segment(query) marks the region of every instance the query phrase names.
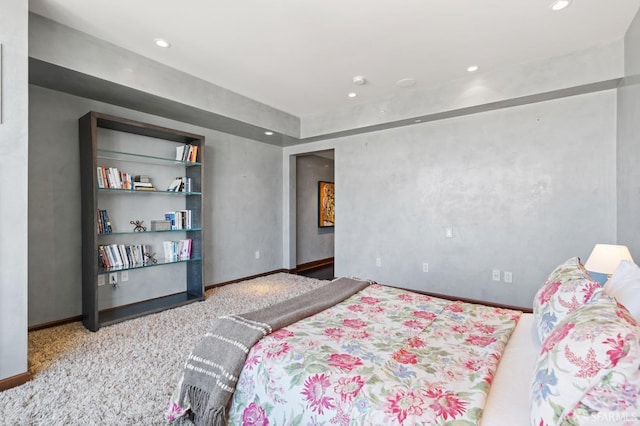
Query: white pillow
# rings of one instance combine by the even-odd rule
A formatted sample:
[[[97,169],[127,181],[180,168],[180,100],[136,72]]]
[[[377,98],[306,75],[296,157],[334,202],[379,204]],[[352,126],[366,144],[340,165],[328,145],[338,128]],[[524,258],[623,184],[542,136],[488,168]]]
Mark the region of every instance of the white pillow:
[[[606,294],[615,298],[620,304],[624,305],[637,321],[640,322],[640,267],[631,261],[627,260],[622,260],[612,276],[605,285],[603,290]]]

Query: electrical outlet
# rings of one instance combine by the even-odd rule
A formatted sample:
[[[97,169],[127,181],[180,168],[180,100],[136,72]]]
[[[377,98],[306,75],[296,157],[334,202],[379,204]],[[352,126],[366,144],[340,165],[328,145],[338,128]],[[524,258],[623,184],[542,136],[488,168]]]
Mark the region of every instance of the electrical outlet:
[[[513,272],[508,271],[504,271],[503,279],[505,283],[512,283],[512,278],[513,280],[512,273]]]
[[[109,276],[109,284],[116,286],[118,282],[117,273],[110,273]]]
[[[256,250],[255,253],[255,259],[260,259],[261,255],[260,251],[258,250]]]
[[[376,260],[376,265],[377,267],[381,267],[382,266],[382,262],[380,257],[377,257]]]
[[[501,271],[496,269],[493,269],[492,272],[492,280],[495,281],[500,281],[501,277]]]
[[[425,262],[424,264],[423,262],[422,268],[423,272],[429,272],[429,264]]]
[[[121,274],[121,281],[124,282],[128,281],[129,279],[128,275],[128,271],[122,271]]]
[[[105,285],[105,275],[98,275],[98,286],[102,286]]]

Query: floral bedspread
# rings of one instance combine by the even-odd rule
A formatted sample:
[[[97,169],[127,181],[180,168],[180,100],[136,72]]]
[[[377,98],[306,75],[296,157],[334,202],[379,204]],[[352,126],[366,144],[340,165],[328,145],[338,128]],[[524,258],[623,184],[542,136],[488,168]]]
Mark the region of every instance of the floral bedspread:
[[[372,285],[332,308],[270,334],[255,345],[249,354],[229,411],[229,424],[242,425],[410,425],[479,424],[488,391],[503,350],[522,312],[444,300],[380,285]]]

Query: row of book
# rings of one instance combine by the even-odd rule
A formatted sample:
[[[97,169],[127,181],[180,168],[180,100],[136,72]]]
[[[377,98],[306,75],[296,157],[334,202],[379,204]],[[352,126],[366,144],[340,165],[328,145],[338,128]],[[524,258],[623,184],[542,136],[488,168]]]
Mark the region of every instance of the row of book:
[[[172,262],[176,261],[189,260],[191,257],[192,239],[183,239],[178,241],[163,241],[164,257],[165,261]]]
[[[192,192],[193,188],[192,187],[192,179],[189,177],[176,177],[170,184],[167,191],[178,192]]]
[[[188,144],[180,146],[176,147],[176,160],[180,161],[191,162],[197,162],[197,156],[198,146]]]
[[[145,190],[155,190],[149,176],[143,175],[132,175],[126,172],[121,171],[114,167],[97,166],[97,182],[98,188],[110,189]]]
[[[192,227],[192,210],[180,210],[178,211],[170,212],[166,212],[164,216],[166,220],[171,222],[170,230],[191,229]]]
[[[108,214],[106,209],[97,209],[97,230],[98,234],[104,234],[111,233],[112,229]]]
[[[114,167],[97,166],[97,180],[98,188],[127,189],[133,189],[134,176],[126,172],[120,171]]]
[[[146,255],[151,253],[150,245],[134,244],[135,245],[115,244],[108,245],[100,245],[98,248],[98,258],[99,266],[106,269],[115,269],[128,268],[145,265],[147,259]]]

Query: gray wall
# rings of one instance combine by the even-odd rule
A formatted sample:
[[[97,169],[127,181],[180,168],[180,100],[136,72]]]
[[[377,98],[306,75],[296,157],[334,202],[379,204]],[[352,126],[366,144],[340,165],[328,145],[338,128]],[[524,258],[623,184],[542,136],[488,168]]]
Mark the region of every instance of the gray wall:
[[[297,174],[296,194],[297,228],[296,233],[297,239],[296,248],[298,265],[305,263],[328,258],[334,256],[334,228],[318,228],[318,181],[334,182],[334,160],[316,155],[304,155],[298,157],[296,166]]]
[[[81,314],[80,212],[79,161],[77,119],[88,111],[93,110],[204,135],[206,139],[205,178],[207,189],[204,199],[205,249],[205,284],[213,284],[281,268],[282,250],[281,246],[282,210],[274,208],[282,198],[282,163],[281,148],[170,120],[31,85],[29,89],[29,124],[30,138],[29,161],[29,225],[29,325],[36,325]],[[261,251],[260,259],[255,258],[255,251]]]
[[[287,160],[298,154],[335,148],[336,203],[340,208],[335,233],[335,276],[359,276],[403,287],[530,307],[532,297],[553,267],[572,256],[587,257],[596,242],[616,241],[616,89],[563,98],[366,134],[313,143],[306,146],[288,147],[283,150],[284,178],[294,176],[295,166]],[[283,209],[285,263],[289,261],[292,218],[286,192]],[[491,281],[492,269],[513,272],[513,283]],[[453,238],[446,238],[445,229],[453,228]],[[429,263],[429,272],[423,272],[423,263]]]
[[[360,276],[403,287],[530,307],[534,294],[553,267],[572,256],[587,257],[596,242],[615,240],[615,195],[616,91],[609,91],[572,97],[347,138],[336,141],[336,203],[341,207],[336,229],[336,276]],[[513,283],[491,281],[491,269],[513,272]],[[446,227],[453,227],[453,238],[445,238]],[[429,273],[421,271],[424,262],[429,263]],[[381,267],[376,267],[376,258],[381,258]]]
[[[618,145],[617,149],[618,195],[618,242],[628,246],[636,262],[640,262],[640,166],[640,34],[640,12],[633,21],[625,37],[625,79],[624,84],[618,91]]]
[[[1,88],[0,159],[0,181],[5,182],[0,187],[0,266],[0,380],[27,372],[27,253],[28,249],[26,236],[29,227],[25,213],[28,208],[27,186],[28,182],[28,89],[27,2],[12,1],[3,3],[0,15],[0,42],[2,46]]]

